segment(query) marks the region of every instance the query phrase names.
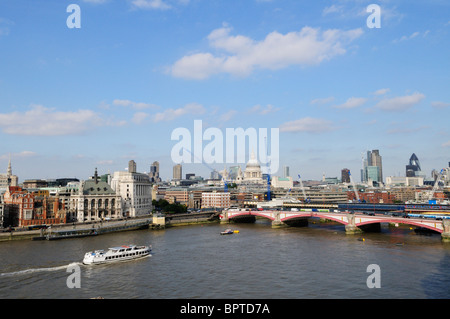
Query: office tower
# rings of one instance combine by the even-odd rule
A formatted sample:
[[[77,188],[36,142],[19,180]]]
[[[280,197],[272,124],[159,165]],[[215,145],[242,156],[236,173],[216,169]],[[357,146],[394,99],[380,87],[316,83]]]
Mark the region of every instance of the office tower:
[[[350,170],[346,168],[345,168],[341,170],[341,179],[342,183],[350,183]]]
[[[415,177],[420,175],[421,173],[421,168],[419,160],[415,154],[416,153],[413,153],[409,160],[409,165],[406,165],[406,177]]]
[[[372,166],[374,166],[378,167],[378,179],[377,181],[381,183],[383,182],[382,165],[382,158],[379,154],[379,150],[373,150],[371,154],[371,162]]]
[[[136,164],[134,160],[130,160],[128,164],[128,172],[131,173],[136,173]]]
[[[220,175],[218,171],[217,173],[217,170],[213,170],[210,174],[210,179],[216,180],[220,179]]]
[[[374,150],[370,151],[367,151],[367,156],[363,164],[364,166],[361,172],[362,177],[362,181],[367,182],[369,181],[381,183],[383,182],[382,167],[382,157],[379,153],[379,150]]]
[[[160,162],[156,161],[155,162],[154,161],[150,167],[150,170],[149,175],[148,173],[151,182],[160,182],[161,180],[160,176],[159,175],[159,163]]]
[[[282,177],[286,178],[290,176],[289,167],[290,166],[283,166],[283,174],[284,176]]]
[[[180,164],[178,164],[173,167],[173,179],[176,180],[181,180],[182,178],[182,165]]]

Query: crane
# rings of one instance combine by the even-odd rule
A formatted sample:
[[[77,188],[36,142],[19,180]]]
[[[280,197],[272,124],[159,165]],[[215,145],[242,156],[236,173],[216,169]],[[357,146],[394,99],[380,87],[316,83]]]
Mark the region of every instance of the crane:
[[[441,169],[441,170],[437,178],[436,179],[435,183],[429,197],[429,200],[432,200],[434,196],[434,194],[439,186],[440,181],[443,176],[444,170],[445,169]]]
[[[311,199],[307,198],[304,188],[300,174],[298,174],[299,181],[300,183],[304,198],[304,202],[306,203],[311,201],[309,200]]]
[[[360,201],[360,200],[358,192],[352,177],[351,174],[350,170],[349,173],[350,180],[352,184],[355,194],[355,195],[357,199],[359,203]]]

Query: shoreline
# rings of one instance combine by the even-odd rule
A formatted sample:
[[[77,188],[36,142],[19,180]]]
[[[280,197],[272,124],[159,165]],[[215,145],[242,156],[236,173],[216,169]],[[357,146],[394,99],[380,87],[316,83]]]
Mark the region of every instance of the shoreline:
[[[148,221],[152,219],[154,215],[149,215],[123,220],[116,220],[87,223],[65,224],[51,225],[51,230],[61,231],[68,230],[66,231],[86,229],[91,228],[99,233],[98,235],[109,233],[140,230],[144,228],[150,230],[161,230],[167,228],[209,223],[219,223],[219,218],[211,220],[211,217],[199,217],[185,216],[181,217],[177,216],[166,216],[166,220],[164,225],[156,224],[152,222],[148,222],[147,226],[143,227],[139,222]],[[45,235],[49,234],[48,229],[44,231],[40,230],[17,230],[9,232],[4,232],[0,233],[0,243],[5,242],[21,240],[33,240],[33,238],[40,240],[46,240]]]

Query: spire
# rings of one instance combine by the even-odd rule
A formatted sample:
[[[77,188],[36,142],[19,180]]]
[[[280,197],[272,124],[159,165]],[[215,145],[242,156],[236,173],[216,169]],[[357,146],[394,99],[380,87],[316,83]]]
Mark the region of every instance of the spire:
[[[97,168],[95,168],[95,175],[94,173],[95,184],[99,183],[98,182],[98,177]]]
[[[11,154],[9,154],[9,162],[7,172],[7,176],[12,176],[11,160]]]

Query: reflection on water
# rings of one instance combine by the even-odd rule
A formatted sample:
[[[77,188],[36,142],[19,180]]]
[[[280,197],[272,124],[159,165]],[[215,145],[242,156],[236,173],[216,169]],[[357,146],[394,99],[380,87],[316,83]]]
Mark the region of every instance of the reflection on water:
[[[449,298],[450,275],[447,270],[450,264],[450,245],[442,243],[439,236],[419,236],[407,227],[383,227],[381,233],[366,233],[358,235],[346,235],[342,225],[322,223],[311,221],[308,227],[272,229],[267,221],[257,220],[256,224],[233,224],[231,228],[240,230],[239,234],[223,236],[219,232],[230,226],[216,224],[178,227],[157,231],[146,230],[59,241],[28,241],[0,243],[0,298],[90,298],[100,296],[107,298],[228,298],[232,299],[249,298]],[[85,252],[96,249],[103,249],[124,244],[152,244],[153,256],[144,259],[107,265],[85,266],[80,263]],[[81,289],[69,289],[66,284],[68,276],[67,267],[75,262],[81,267]],[[366,267],[371,264],[378,264],[381,270],[381,289],[369,289],[365,283],[369,274]]]

